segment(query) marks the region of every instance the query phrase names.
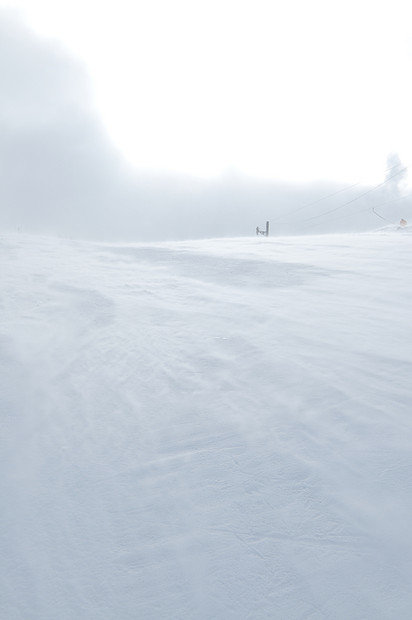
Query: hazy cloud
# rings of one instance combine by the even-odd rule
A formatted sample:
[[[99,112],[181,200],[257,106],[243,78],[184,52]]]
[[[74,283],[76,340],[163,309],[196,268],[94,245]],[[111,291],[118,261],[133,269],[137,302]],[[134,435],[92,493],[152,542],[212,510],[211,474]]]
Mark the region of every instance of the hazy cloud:
[[[271,220],[271,232],[288,233],[367,229],[379,225],[371,213],[371,205],[379,202],[376,196],[362,199],[344,208],[339,207],[362,192],[362,188],[349,189],[322,201],[320,197],[333,194],[337,187],[332,184],[292,185],[253,181],[232,173],[214,181],[132,172],[109,140],[93,109],[88,79],[82,67],[63,52],[57,44],[38,38],[10,13],[3,11],[0,15],[0,80],[2,91],[0,102],[0,229],[49,232],[84,237],[117,238],[143,240],[253,234],[256,226],[264,226],[266,219]]]
[[[88,90],[87,80],[80,66],[66,56],[54,44],[39,40],[20,23],[8,14],[3,14],[0,24],[0,82],[3,87],[0,101],[0,192],[4,223],[24,228],[45,230],[46,225],[51,231],[84,232],[90,228],[91,220],[103,219],[107,210],[116,199],[124,181],[122,162],[108,141],[102,128],[94,116]],[[95,228],[102,228],[97,220]]]
[[[406,189],[408,176],[408,172],[407,167],[403,165],[398,154],[396,153],[391,153],[387,159],[387,164],[386,185],[387,189],[400,195]]]

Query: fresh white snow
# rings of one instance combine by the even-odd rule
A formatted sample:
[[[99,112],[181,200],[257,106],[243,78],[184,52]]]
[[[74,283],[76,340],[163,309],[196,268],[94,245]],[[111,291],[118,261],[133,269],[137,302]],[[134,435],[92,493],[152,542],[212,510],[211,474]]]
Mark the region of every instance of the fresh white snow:
[[[412,617],[412,387],[412,353],[410,327],[412,299],[412,237],[407,231],[385,231],[368,234],[278,238],[244,238],[149,244],[108,244],[19,235],[1,235],[0,362],[0,491],[0,616],[8,620],[324,620],[400,620]]]

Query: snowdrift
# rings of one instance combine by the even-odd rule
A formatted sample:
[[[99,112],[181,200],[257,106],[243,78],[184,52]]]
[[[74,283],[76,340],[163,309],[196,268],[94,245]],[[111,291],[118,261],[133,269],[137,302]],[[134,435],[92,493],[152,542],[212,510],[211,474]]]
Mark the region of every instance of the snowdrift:
[[[50,238],[3,235],[0,239],[2,267],[0,350],[1,470],[1,617],[11,620],[242,619],[382,619],[411,617],[412,544],[409,525],[412,512],[411,401],[412,352],[410,330],[412,251],[410,235],[386,233],[290,238],[229,239],[144,245],[95,244]]]

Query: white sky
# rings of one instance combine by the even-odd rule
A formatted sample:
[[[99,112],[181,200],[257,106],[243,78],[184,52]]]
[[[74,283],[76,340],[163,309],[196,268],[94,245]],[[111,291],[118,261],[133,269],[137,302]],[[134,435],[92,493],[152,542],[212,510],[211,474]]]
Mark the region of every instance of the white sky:
[[[411,126],[412,92],[410,69],[412,57],[412,25],[406,0],[376,1],[291,0],[280,2],[273,0],[117,0],[113,2],[90,0],[0,0],[0,5],[21,9],[28,23],[41,34],[58,39],[86,65],[93,83],[96,105],[111,137],[129,160],[142,169],[186,173],[208,177],[234,170],[254,176],[289,181],[327,180],[380,183],[384,178],[388,154],[396,151],[405,165],[412,164],[412,135]]]

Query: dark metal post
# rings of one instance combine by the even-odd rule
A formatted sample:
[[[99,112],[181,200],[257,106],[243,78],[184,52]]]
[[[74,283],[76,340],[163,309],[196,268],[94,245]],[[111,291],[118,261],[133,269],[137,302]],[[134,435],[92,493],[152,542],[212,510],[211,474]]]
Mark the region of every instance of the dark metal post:
[[[259,227],[256,227],[256,235],[260,235],[267,236],[268,238],[269,234],[269,221],[266,221],[266,229],[264,230],[260,230]]]

